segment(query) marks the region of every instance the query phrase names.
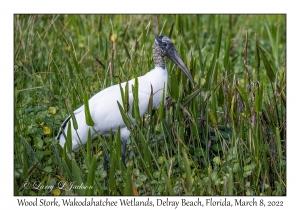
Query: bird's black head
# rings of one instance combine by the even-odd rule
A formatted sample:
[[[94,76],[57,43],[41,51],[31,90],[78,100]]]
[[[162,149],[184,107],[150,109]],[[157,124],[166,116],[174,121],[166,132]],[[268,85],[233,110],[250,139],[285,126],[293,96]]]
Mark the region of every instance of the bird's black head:
[[[155,65],[158,66],[165,68],[165,64],[164,59],[165,56],[169,58],[171,60],[186,74],[193,85],[194,85],[193,78],[179,55],[176,50],[172,42],[168,37],[164,36],[157,36],[153,45],[153,53]]]
[[[168,52],[168,51],[173,50],[175,50],[174,46],[172,42],[168,37],[164,36],[157,36],[155,40],[155,42],[154,46],[155,44],[157,49],[158,47],[160,51],[160,55],[164,57],[165,56],[167,56]]]

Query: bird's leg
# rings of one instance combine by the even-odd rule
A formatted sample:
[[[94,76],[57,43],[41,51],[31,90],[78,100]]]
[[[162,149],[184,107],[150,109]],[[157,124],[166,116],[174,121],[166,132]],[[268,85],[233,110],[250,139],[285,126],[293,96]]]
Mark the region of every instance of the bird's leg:
[[[104,156],[104,169],[107,173],[108,171],[108,159],[106,153]]]
[[[104,169],[107,173],[108,171],[108,165],[110,156],[109,155],[110,149],[109,151],[110,146],[109,148],[109,142],[108,145],[107,143],[105,147],[104,145]]]
[[[125,167],[126,167],[125,161],[126,149],[127,139],[123,139],[122,142],[122,160]]]

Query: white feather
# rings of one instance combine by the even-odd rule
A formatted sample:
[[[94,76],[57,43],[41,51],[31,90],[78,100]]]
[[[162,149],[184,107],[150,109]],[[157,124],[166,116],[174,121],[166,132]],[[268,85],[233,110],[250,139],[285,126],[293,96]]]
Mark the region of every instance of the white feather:
[[[90,113],[95,124],[91,129],[92,138],[95,138],[99,134],[106,136],[110,136],[110,130],[116,133],[120,125],[121,137],[124,140],[128,138],[131,132],[127,128],[123,120],[116,101],[123,105],[120,90],[119,84],[107,88],[94,95],[89,101],[89,105]],[[153,88],[153,109],[157,109],[160,105],[162,97],[162,93],[164,86],[167,87],[168,74],[166,69],[161,67],[155,67],[155,68],[143,76],[138,77],[138,83],[139,85],[138,90],[139,104],[140,116],[143,116],[147,112],[149,99],[151,92],[151,84]],[[77,134],[72,125],[72,149],[76,151],[79,150],[81,144],[85,144],[87,140],[89,126],[86,124],[84,108],[84,105],[74,111],[74,113],[78,126]],[[132,86],[134,83],[134,78],[128,82],[129,86],[129,99],[130,109],[128,114],[132,121],[135,122],[131,115],[133,101]],[[59,134],[57,137],[60,141],[61,146],[64,146],[66,140],[65,139],[63,134]],[[68,126],[67,123],[64,127],[64,131],[66,135]],[[126,81],[120,85],[125,90]],[[72,119],[69,119],[68,123],[72,123]]]

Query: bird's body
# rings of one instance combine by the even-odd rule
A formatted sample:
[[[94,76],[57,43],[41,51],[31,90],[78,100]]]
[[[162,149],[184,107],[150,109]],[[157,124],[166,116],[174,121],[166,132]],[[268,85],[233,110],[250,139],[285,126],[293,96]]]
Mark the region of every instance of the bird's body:
[[[117,100],[122,105],[122,101],[119,84],[108,87],[92,97],[89,101],[89,105],[90,113],[94,122],[94,129],[90,129],[91,131],[92,138],[94,138],[99,134],[106,136],[110,136],[110,129],[114,133],[118,131],[118,126],[120,126],[121,138],[125,140],[129,137],[130,133],[123,120],[117,104]],[[138,85],[139,83],[138,92],[140,116],[144,115],[148,109],[148,105],[151,92],[151,84],[153,89],[153,107],[154,109],[159,107],[162,97],[162,93],[164,85],[167,86],[168,75],[166,69],[161,67],[156,67],[152,70],[143,76],[138,77]],[[81,144],[85,144],[87,140],[89,126],[86,124],[84,108],[84,105],[74,111],[74,113],[78,126],[77,134],[72,125],[72,149],[76,151],[79,149]],[[132,85],[134,84],[134,78],[128,82],[129,94],[129,104],[133,103]],[[65,138],[61,133],[56,137],[60,139],[60,144],[63,146],[65,142]],[[132,122],[136,122],[132,117],[132,107],[130,107],[128,116],[131,118]],[[67,128],[66,123],[71,122],[72,124],[72,120],[70,117],[65,120],[65,134]],[[120,84],[125,91],[126,81]]]
[[[162,94],[164,86],[167,87],[168,74],[165,65],[164,57],[166,56],[176,64],[188,77],[193,85],[193,79],[191,75],[178,54],[170,39],[164,36],[157,36],[153,45],[153,57],[155,68],[142,76],[138,77],[138,97],[140,116],[143,116],[148,110],[149,99],[152,91],[153,95],[153,101],[152,105],[153,109],[159,108],[162,98]],[[89,108],[91,116],[94,122],[94,126],[90,129],[91,131],[92,139],[99,135],[109,136],[111,130],[115,134],[120,126],[121,138],[123,141],[123,152],[122,156],[125,163],[125,155],[126,141],[130,134],[130,132],[127,128],[124,122],[117,103],[123,104],[119,84],[107,88],[94,95],[89,101]],[[71,125],[72,131],[72,150],[79,150],[80,146],[85,144],[87,142],[89,126],[86,123],[84,108],[84,106],[79,107],[74,113],[79,128],[76,131]],[[62,124],[61,129],[56,138],[63,147],[66,141],[65,137],[62,133],[67,133],[68,123],[73,123],[70,115]],[[132,114],[133,98],[132,86],[135,80],[133,79],[128,81],[129,97],[129,110],[128,115],[131,119],[134,124],[135,121],[131,114]],[[125,82],[120,85],[125,91],[126,82]]]

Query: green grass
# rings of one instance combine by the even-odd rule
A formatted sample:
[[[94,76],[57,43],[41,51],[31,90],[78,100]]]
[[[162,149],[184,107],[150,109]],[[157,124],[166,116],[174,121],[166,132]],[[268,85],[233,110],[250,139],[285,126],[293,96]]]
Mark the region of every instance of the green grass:
[[[14,15],[14,195],[21,195],[278,195],[286,195],[286,15]],[[105,88],[144,74],[154,68],[152,57],[152,46],[155,36],[161,34],[170,37],[186,65],[193,75],[196,86],[193,88],[184,74],[171,62],[167,62],[169,81],[167,92],[167,106],[149,112],[138,120],[137,124],[131,129],[131,136],[128,140],[126,157],[127,167],[122,165],[120,137],[118,133],[107,139],[101,136],[94,140],[89,139],[88,144],[78,152],[71,152],[67,149],[70,145],[61,148],[55,138],[62,122],[72,111],[85,103],[86,96],[90,97]],[[73,182],[94,187],[90,189],[58,190],[59,183],[66,183],[65,189]],[[110,166],[107,173],[103,167],[104,157],[107,147],[110,147]],[[23,187],[25,182],[32,183],[38,182],[42,186],[54,186],[54,190],[44,189],[36,189],[32,186]]]

